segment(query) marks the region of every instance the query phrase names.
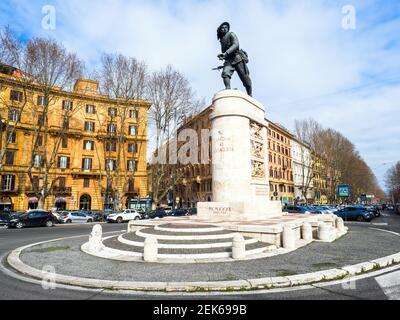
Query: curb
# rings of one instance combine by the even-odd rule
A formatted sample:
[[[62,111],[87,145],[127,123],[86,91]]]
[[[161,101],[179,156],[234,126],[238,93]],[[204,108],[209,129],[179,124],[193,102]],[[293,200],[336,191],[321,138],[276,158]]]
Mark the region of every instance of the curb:
[[[368,272],[383,268],[400,263],[400,252],[395,254],[365,262],[340,268],[331,269],[304,274],[281,277],[270,277],[229,281],[181,282],[151,282],[129,281],[120,281],[84,278],[55,274],[51,274],[29,266],[20,260],[20,255],[23,250],[37,245],[60,240],[55,238],[55,240],[45,241],[21,247],[14,250],[7,256],[7,261],[10,266],[17,271],[27,276],[37,279],[47,281],[51,277],[56,283],[87,288],[117,290],[142,291],[186,292],[217,291],[243,291],[290,287],[335,280]]]

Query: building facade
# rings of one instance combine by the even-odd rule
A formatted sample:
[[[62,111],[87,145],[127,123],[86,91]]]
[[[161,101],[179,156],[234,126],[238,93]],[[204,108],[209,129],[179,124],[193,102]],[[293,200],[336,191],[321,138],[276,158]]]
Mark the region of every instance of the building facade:
[[[174,197],[176,205],[184,207],[194,207],[198,201],[204,202],[213,201],[212,196],[211,147],[211,139],[207,142],[208,154],[210,158],[207,164],[202,157],[204,142],[202,136],[202,130],[210,130],[211,124],[209,119],[212,109],[210,106],[197,115],[185,121],[178,129],[178,135],[185,129],[191,129],[195,131],[198,141],[198,162],[195,164],[189,164],[183,165],[179,163],[175,166],[170,166],[166,168],[165,179],[162,179],[162,189],[170,191],[164,193],[166,196],[160,203],[172,205]],[[294,190],[292,156],[292,148],[291,141],[294,137],[288,130],[277,124],[268,121],[269,125],[268,132],[269,164],[269,172],[270,192],[271,200],[278,200],[285,204],[293,204],[295,199]],[[154,172],[150,175],[154,176]],[[174,180],[170,179],[174,176]]]
[[[51,94],[51,101],[46,103],[42,86],[34,83],[26,84],[18,79],[18,74],[14,68],[3,65],[0,69],[0,149],[3,155],[0,170],[1,179],[0,194],[0,208],[9,207],[13,210],[24,210],[37,207],[45,190],[49,191],[44,202],[44,208],[49,209],[53,208],[72,210],[82,209],[91,210],[119,207],[136,207],[148,196],[146,164],[147,130],[147,114],[150,104],[143,100],[127,101],[109,98],[98,93],[98,83],[91,80],[78,80],[71,92],[53,88]],[[116,191],[121,200],[117,205],[115,199]]]
[[[282,204],[294,204],[294,185],[293,178],[292,155],[292,147],[291,142],[294,138],[291,133],[280,125],[272,122],[268,120],[269,125],[268,132],[268,143],[269,165],[269,174],[270,194],[271,200],[278,200],[282,202]]]
[[[310,147],[303,142],[295,138],[291,139],[292,155],[293,178],[294,186],[294,197],[296,203],[308,203],[313,202],[315,195],[313,183],[313,179],[312,160]]]

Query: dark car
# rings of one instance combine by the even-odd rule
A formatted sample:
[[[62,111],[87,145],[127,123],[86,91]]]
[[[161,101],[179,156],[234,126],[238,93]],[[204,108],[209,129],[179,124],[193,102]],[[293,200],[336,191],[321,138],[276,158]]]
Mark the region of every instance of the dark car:
[[[0,216],[0,226],[2,226],[7,225],[7,224],[9,221],[11,217],[12,216],[8,213],[1,213]]]
[[[171,211],[170,211],[168,215],[171,216],[176,217],[183,216],[187,216],[189,212],[189,210],[188,209],[180,208],[179,209],[175,209]]]
[[[335,216],[336,215],[346,220],[351,220],[364,221],[369,222],[375,217],[373,212],[369,211],[365,208],[361,207],[349,206],[351,207],[346,207],[335,212]]]
[[[100,211],[91,211],[89,215],[93,217],[93,221],[96,222],[106,221],[104,212]]]
[[[28,227],[43,226],[50,227],[54,226],[57,222],[57,218],[50,212],[43,210],[31,210],[33,211],[28,211],[24,213],[10,219],[7,225],[8,228],[15,228],[19,229],[24,227]]]
[[[188,214],[186,215],[197,215],[197,208],[189,208],[188,210]]]
[[[284,208],[284,211],[291,213],[306,214],[312,213],[312,210],[310,208],[303,206],[293,206],[289,205]]]
[[[153,210],[146,213],[143,218],[146,219],[162,218],[167,216],[167,214],[165,210],[161,209],[155,209],[157,210]]]

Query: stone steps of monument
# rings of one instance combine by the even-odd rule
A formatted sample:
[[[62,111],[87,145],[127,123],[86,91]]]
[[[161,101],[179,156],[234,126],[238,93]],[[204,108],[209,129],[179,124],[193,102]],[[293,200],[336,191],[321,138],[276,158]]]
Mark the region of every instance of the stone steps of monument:
[[[169,240],[159,239],[158,242],[159,248],[194,248],[192,249],[200,248],[227,247],[231,247],[232,243],[231,239],[223,239],[189,240]],[[138,236],[134,233],[127,233],[119,236],[119,241],[123,243],[128,245],[139,246],[143,247],[144,245],[145,237]],[[258,242],[257,239],[252,238],[248,237],[244,237],[246,244],[249,244]]]
[[[171,232],[188,233],[202,233],[217,232],[225,230],[222,227],[204,224],[182,223],[166,223],[168,224],[157,225],[153,228],[156,230],[161,231]]]
[[[160,258],[193,259],[227,258],[231,256],[232,249],[229,245],[229,247],[217,248],[211,248],[195,249],[191,248],[187,249],[179,248],[161,248],[157,251]],[[130,252],[139,253],[143,254],[144,250],[143,246],[134,246],[121,243],[118,239],[119,236],[114,236],[103,241],[103,243],[106,247],[122,251]],[[265,252],[267,249],[268,244],[264,243],[256,242],[256,243],[245,244],[246,250],[246,255],[252,255]]]
[[[230,231],[225,231],[227,230],[208,232],[199,234],[190,232],[180,232],[166,231],[156,230],[152,228],[146,228],[135,231],[136,235],[143,237],[147,237],[152,236],[158,240],[200,240],[223,239],[229,239],[233,238],[236,233]]]

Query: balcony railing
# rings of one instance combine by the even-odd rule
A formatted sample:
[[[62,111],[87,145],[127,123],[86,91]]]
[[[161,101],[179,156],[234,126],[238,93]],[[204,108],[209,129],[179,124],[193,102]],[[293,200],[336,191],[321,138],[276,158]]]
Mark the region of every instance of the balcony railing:
[[[55,186],[57,187],[53,187],[53,193],[60,194],[71,194],[72,192],[72,188],[70,187],[61,187]]]

